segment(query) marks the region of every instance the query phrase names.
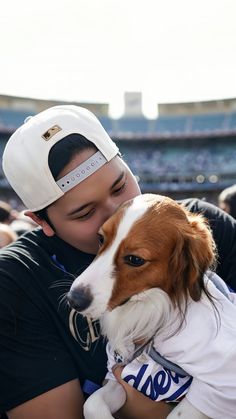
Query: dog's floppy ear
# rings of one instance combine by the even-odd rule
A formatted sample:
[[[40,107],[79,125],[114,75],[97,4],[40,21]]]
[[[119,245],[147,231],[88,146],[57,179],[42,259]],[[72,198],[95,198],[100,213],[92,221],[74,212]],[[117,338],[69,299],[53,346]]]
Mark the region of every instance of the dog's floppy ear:
[[[181,297],[187,298],[188,293],[194,301],[198,301],[201,296],[202,289],[204,289],[203,274],[215,263],[215,244],[211,233],[206,221],[202,215],[198,214],[193,214],[184,209],[188,222],[179,224],[177,238],[175,247],[173,251],[169,265],[169,272],[172,284],[171,289],[170,296],[179,306]]]

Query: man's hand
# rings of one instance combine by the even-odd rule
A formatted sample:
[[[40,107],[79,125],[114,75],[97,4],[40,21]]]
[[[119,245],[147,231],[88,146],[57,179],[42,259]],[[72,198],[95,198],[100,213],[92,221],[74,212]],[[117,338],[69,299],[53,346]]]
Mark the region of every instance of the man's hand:
[[[172,410],[169,404],[162,402],[156,402],[145,396],[141,393],[122,380],[121,375],[123,367],[115,366],[113,373],[119,383],[122,385],[126,392],[127,397],[125,405],[119,410],[115,416],[118,419],[151,419],[156,418],[161,419],[165,419]]]

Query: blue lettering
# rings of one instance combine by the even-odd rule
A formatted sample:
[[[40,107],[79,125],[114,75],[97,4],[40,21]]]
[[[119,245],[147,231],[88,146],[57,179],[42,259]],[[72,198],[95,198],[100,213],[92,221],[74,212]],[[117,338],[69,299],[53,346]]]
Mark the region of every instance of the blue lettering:
[[[190,386],[192,382],[193,378],[191,377],[190,377],[187,382],[186,382],[174,392],[171,396],[166,399],[166,401],[175,401],[184,394],[184,393]]]
[[[151,398],[153,400],[155,400],[156,396],[156,395],[152,380],[152,377],[149,375],[146,380],[143,386],[141,387],[140,391],[144,394]]]
[[[124,382],[125,380],[128,384],[130,382],[128,381],[134,380],[133,387],[137,389],[139,385],[141,380],[143,377],[148,366],[149,365],[145,364],[140,368],[138,375],[137,373],[137,378],[136,376],[131,374],[124,377]]]
[[[164,371],[160,371],[154,376],[154,380],[153,384],[155,389],[156,396],[155,399],[157,399],[159,395],[161,395],[166,394],[169,390],[171,386],[171,377],[163,370]]]
[[[169,374],[171,378],[174,382],[174,383],[178,384],[180,380],[180,378],[184,378],[188,376],[184,375],[181,375],[170,370],[165,368],[165,371]]]
[[[157,372],[154,376],[150,375],[147,376],[143,385],[140,388],[140,383],[144,376],[148,367],[148,364],[143,364],[138,372],[137,376],[130,374],[124,377],[124,382],[125,381],[134,387],[153,400],[156,400],[160,397],[158,396],[167,394],[171,387],[171,383],[179,384],[181,378],[185,378],[185,376],[176,373],[165,368],[162,370]],[[174,393],[167,398],[167,400],[175,400],[191,385],[192,377],[182,384],[178,389],[173,389]]]

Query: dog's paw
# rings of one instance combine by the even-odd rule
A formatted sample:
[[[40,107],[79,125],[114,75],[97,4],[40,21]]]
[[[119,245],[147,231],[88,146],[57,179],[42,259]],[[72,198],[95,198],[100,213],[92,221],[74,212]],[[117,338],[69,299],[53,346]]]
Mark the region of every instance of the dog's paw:
[[[84,415],[85,419],[113,419],[113,416],[112,416],[110,411],[106,405],[101,402],[98,406],[92,399],[89,399],[85,402],[84,407]]]

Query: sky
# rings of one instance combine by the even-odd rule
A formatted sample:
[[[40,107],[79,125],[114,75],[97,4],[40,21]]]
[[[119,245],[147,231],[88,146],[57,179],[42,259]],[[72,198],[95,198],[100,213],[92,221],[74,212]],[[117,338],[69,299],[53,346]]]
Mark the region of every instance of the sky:
[[[141,91],[143,99],[143,113],[149,117],[156,117],[157,103],[168,103],[218,99],[236,97],[236,0],[39,0],[8,0],[1,3],[0,24],[0,94],[67,101],[110,103],[110,116],[119,117],[124,110],[124,92]]]

